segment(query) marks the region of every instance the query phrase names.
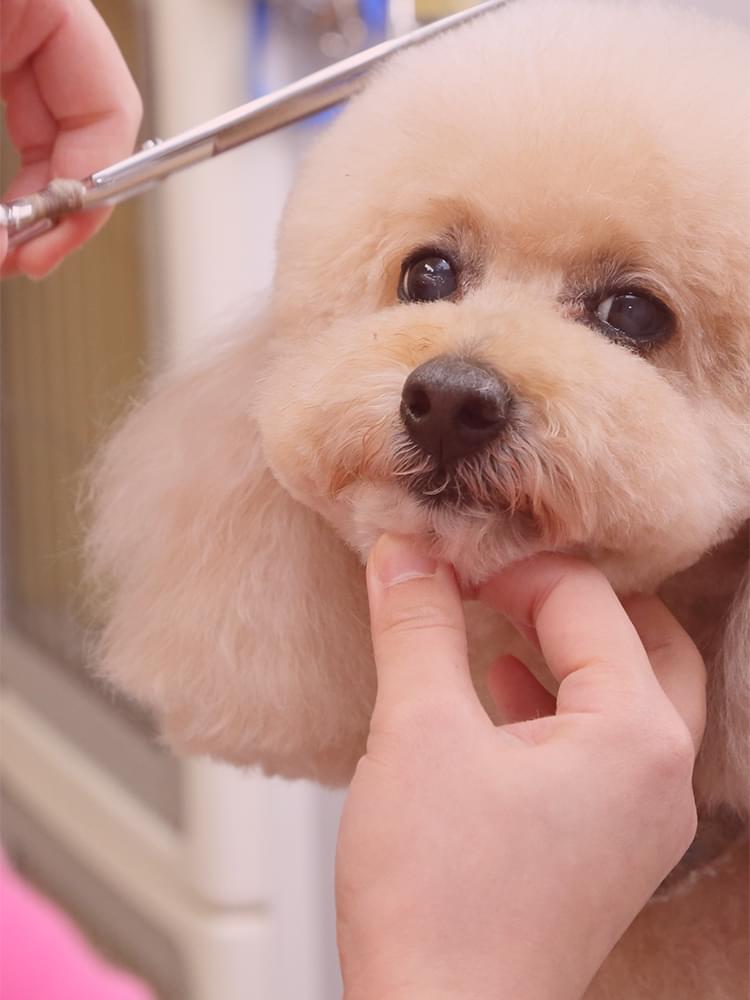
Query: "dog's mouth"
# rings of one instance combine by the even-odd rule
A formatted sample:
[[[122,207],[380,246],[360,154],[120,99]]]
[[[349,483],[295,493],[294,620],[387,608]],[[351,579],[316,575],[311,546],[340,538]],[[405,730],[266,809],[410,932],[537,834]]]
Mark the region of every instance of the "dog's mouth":
[[[510,474],[511,463],[488,453],[453,462],[439,462],[419,454],[407,442],[399,450],[395,471],[396,480],[419,504],[431,510],[443,510],[457,513],[476,514],[522,513],[526,505],[523,501],[517,476]]]
[[[457,518],[475,522],[476,526],[494,524],[493,530],[526,542],[544,541],[551,546],[567,536],[566,518],[552,498],[562,497],[567,477],[558,469],[551,467],[528,439],[520,435],[506,438],[501,447],[489,448],[455,461],[442,461],[422,453],[405,437],[398,442],[391,472],[396,482],[430,518]],[[557,485],[554,490],[549,488],[552,481]]]
[[[457,513],[482,512],[490,513],[499,508],[498,498],[491,505],[485,489],[478,493],[467,481],[467,477],[463,475],[455,468],[437,466],[427,470],[421,470],[404,474],[400,481],[410,494],[422,505],[432,509],[446,509]],[[476,480],[476,473],[472,478]]]

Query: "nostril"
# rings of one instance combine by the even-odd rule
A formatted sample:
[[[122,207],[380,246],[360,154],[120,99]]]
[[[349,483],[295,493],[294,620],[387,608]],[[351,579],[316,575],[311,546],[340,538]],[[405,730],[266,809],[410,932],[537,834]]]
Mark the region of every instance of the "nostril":
[[[495,400],[477,397],[469,400],[461,407],[457,415],[457,419],[463,427],[469,430],[479,431],[490,430],[496,427],[501,422],[503,418],[497,403]]]
[[[414,419],[421,419],[429,415],[431,408],[430,398],[427,392],[423,389],[417,387],[413,387],[404,400],[405,404],[410,416]]]

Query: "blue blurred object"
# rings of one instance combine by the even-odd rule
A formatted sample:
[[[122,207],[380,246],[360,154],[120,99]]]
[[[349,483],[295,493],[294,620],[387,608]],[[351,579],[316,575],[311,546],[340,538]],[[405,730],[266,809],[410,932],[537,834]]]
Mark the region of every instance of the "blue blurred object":
[[[250,0],[249,8],[250,46],[250,61],[248,77],[249,96],[253,99],[264,95],[292,81],[288,79],[270,82],[268,78],[268,51],[276,32],[288,30],[283,19],[270,0]],[[388,0],[358,0],[358,12],[366,32],[362,48],[376,44],[386,37],[388,14]],[[340,104],[307,119],[296,126],[304,129],[317,127],[328,122],[342,110]],[[297,77],[330,63],[318,46],[318,39],[310,37],[311,54],[320,57],[314,59],[315,65],[302,67]]]
[[[359,0],[359,12],[362,19],[367,28],[367,45],[373,45],[385,38],[387,28],[388,12],[388,5],[387,0]]]
[[[263,80],[264,56],[270,35],[271,14],[268,0],[250,0],[250,9],[249,14],[250,28],[249,90],[249,99],[254,99],[263,95],[268,92]]]

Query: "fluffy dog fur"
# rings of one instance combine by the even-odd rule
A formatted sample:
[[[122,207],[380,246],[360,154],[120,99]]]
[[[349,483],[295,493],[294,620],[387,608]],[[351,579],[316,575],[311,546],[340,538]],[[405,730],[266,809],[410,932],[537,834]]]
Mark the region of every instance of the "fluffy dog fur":
[[[361,560],[384,530],[421,534],[472,584],[512,560],[550,548],[582,554],[603,568],[620,592],[659,589],[705,652],[709,673],[709,722],[695,777],[701,809],[747,810],[750,632],[747,525],[750,511],[750,50],[742,33],[694,14],[651,4],[521,0],[393,60],[328,130],[305,165],[285,211],[271,303],[255,328],[212,362],[162,382],[115,434],[96,469],[92,567],[113,600],[100,656],[105,674],[157,712],[170,743],[182,749],[333,783],[346,781],[363,749],[374,691]],[[426,502],[412,490],[430,463],[409,444],[399,414],[402,385],[415,366],[445,353],[492,365],[513,389],[517,408],[510,432],[454,472],[463,506]],[[671,973],[654,970],[647,990],[625,989],[618,971],[601,973],[595,996],[738,997],[737,961],[698,967],[679,959],[684,941],[710,934],[697,903],[684,929],[679,900],[674,921],[655,919],[659,928],[681,927],[661,948],[676,961]],[[646,290],[671,308],[676,328],[664,344],[640,353],[607,337],[591,323],[590,303],[623,286]],[[462,265],[462,289],[458,300],[405,305],[396,297],[402,262],[419,247],[444,247]],[[473,671],[483,699],[483,668],[503,648],[533,661],[532,653],[502,620],[470,604]]]

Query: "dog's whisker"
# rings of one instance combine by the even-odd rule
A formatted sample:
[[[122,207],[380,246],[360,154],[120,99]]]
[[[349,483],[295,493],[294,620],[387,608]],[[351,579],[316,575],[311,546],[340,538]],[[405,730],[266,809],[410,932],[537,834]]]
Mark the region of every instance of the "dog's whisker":
[[[436,496],[444,492],[449,486],[451,479],[450,474],[446,472],[442,483],[438,486],[430,490],[425,490],[425,495],[430,496]]]

